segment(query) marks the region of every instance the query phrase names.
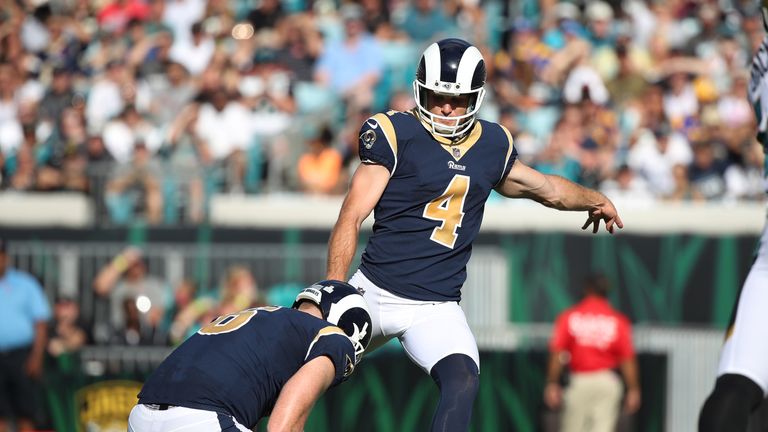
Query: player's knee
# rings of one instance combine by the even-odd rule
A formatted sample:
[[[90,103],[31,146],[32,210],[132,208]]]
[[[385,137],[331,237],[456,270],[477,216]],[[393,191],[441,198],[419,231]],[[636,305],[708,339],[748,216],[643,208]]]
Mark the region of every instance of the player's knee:
[[[763,392],[759,385],[745,376],[734,374],[726,374],[717,379],[715,387],[702,408],[699,420],[699,432],[708,432],[738,430],[746,429],[749,415],[761,402],[763,398]]]
[[[478,368],[473,359],[464,354],[452,354],[440,360],[432,369],[430,374],[437,384],[442,394],[454,395],[455,396],[461,395],[464,399],[474,400],[479,387],[479,373]]]

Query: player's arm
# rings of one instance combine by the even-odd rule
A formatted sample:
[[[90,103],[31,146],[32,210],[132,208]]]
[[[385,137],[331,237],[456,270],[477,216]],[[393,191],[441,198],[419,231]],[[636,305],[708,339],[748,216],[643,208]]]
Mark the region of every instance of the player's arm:
[[[326,279],[346,280],[347,273],[356,249],[359,232],[362,223],[370,214],[383,193],[391,174],[383,165],[362,163],[357,169],[351,181],[349,190],[344,200],[337,220],[330,237],[328,250]]]
[[[296,432],[301,432],[314,404],[317,400],[334,381],[335,373],[335,365],[328,356],[319,356],[306,363],[290,378],[281,391],[268,421],[267,430],[271,432],[281,432],[285,431]]]
[[[604,194],[577,184],[559,176],[543,174],[517,160],[502,183],[496,190],[506,197],[515,198],[527,198],[532,199],[546,206],[560,210],[588,211],[588,218],[582,228],[584,229],[593,224],[593,234],[598,231],[601,220],[605,221],[606,231],[613,233],[615,225],[623,229],[623,224],[614,205]]]

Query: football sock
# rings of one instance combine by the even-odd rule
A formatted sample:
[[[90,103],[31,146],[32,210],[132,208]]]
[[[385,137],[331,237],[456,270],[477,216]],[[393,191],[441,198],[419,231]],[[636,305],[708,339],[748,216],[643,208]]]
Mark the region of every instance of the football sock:
[[[763,391],[755,382],[741,375],[735,374],[725,374],[717,379],[715,387],[703,406],[699,418],[699,432],[737,432],[746,431],[750,414],[761,402],[763,398]]]
[[[478,368],[473,359],[464,354],[453,354],[440,360],[432,369],[430,374],[438,386],[440,393],[440,400],[433,418],[431,432],[463,432],[468,431],[474,402],[479,386],[479,373]]]

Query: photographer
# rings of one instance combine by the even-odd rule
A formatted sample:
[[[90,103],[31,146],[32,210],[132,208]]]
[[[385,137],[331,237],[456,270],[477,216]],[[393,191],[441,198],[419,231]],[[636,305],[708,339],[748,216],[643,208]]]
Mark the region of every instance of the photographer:
[[[93,284],[95,292],[101,296],[109,298],[110,323],[113,335],[121,335],[126,329],[125,304],[126,300],[134,302],[143,323],[156,330],[160,330],[166,307],[167,298],[170,291],[165,282],[158,278],[148,274],[147,263],[140,250],[134,247],[127,247],[98,273]]]

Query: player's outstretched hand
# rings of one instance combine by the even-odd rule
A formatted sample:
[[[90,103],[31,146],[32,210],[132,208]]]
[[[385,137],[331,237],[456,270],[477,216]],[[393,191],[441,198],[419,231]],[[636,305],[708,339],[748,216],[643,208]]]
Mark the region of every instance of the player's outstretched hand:
[[[623,228],[623,224],[614,205],[608,200],[596,208],[589,211],[588,219],[582,227],[583,230],[592,225],[593,234],[598,232],[601,220],[605,221],[605,226],[607,231],[612,234],[614,233],[614,225],[621,229]]]

